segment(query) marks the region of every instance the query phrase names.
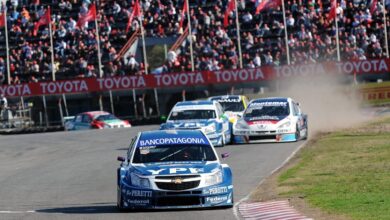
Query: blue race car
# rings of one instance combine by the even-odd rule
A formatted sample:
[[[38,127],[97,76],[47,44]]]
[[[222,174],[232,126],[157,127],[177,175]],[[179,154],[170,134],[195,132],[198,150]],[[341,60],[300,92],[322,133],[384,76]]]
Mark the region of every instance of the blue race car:
[[[118,160],[122,162],[117,171],[117,205],[120,210],[133,209],[199,208],[206,207],[215,207],[219,206],[228,207],[233,207],[233,195],[232,174],[231,170],[227,164],[221,164],[219,159],[213,146],[203,132],[196,130],[168,130],[164,131],[158,130],[152,131],[140,132],[132,141],[128,151],[127,158],[118,157]],[[222,158],[227,157],[223,153]]]
[[[167,119],[166,123],[161,124],[160,129],[163,130],[202,130],[207,136],[213,144],[215,146],[223,146],[226,144],[231,142],[231,138],[232,130],[229,124],[229,118],[225,115],[221,104],[215,101],[185,101],[181,102],[178,102],[172,109]]]

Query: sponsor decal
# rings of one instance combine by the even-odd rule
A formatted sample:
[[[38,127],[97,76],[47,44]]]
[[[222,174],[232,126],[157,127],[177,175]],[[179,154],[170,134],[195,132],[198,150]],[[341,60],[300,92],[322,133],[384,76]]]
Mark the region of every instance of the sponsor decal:
[[[138,197],[144,197],[151,198],[152,196],[152,191],[138,190],[127,190],[126,193],[127,196]]]
[[[249,108],[252,108],[266,106],[287,106],[288,104],[288,102],[277,102],[268,101],[264,102],[255,102],[250,104]]]
[[[276,124],[278,121],[278,117],[273,116],[271,117],[275,117],[275,120],[271,121],[267,120],[260,120],[263,118],[266,119],[270,119],[271,116],[267,116],[265,117],[254,117],[249,119],[252,120],[248,122],[248,125],[256,124],[257,125],[262,125],[266,126],[264,125]],[[259,120],[261,121],[251,121],[253,120]]]
[[[213,203],[220,203],[225,201],[228,200],[228,196],[214,196],[212,197],[208,197],[206,198],[206,202]]]
[[[6,96],[28,96],[32,94],[31,90],[28,84],[20,84],[16,85],[8,85],[0,86],[0,94],[4,94]]]
[[[227,70],[211,72],[216,76],[216,79],[217,83],[224,82],[233,82],[250,81],[254,81],[261,80],[265,79],[264,75],[261,69],[242,69],[238,70]]]
[[[387,64],[385,60],[366,60],[362,61],[349,61],[341,63],[335,63],[336,66],[339,73],[346,73],[350,74],[357,73],[364,73],[381,72],[385,72],[389,71],[389,69]]]
[[[227,102],[225,103],[233,102],[234,103],[241,102],[241,100],[239,99],[220,99],[216,101],[218,101],[219,102],[224,103]]]
[[[128,203],[133,204],[141,204],[139,205],[145,204],[149,204],[150,202],[150,200],[148,199],[144,199],[146,200],[128,200]]]
[[[327,73],[324,68],[322,64],[307,64],[309,65],[305,65],[287,66],[289,65],[283,66],[278,66],[274,67],[276,72],[276,77],[279,78],[283,78],[295,76],[304,76],[316,74],[323,74]]]
[[[64,81],[48,82],[44,82],[40,83],[40,86],[43,94],[47,94],[68,93],[77,93],[88,92],[89,90],[87,83],[85,80],[74,80],[70,81]]]
[[[169,74],[153,75],[156,80],[157,87],[158,86],[181,86],[197,84],[202,84],[206,83],[201,72],[198,72],[194,73],[185,73],[173,74]]]
[[[99,84],[99,89],[104,90],[120,89],[133,88],[137,88],[146,87],[146,83],[144,77],[142,76],[122,76],[124,77],[104,78],[97,78],[98,86]]]
[[[202,173],[204,172],[204,169],[202,168],[168,168],[160,168],[162,169],[154,170],[146,170],[149,171],[153,175],[157,175],[161,173],[162,171],[169,170],[167,171],[171,174],[181,173],[185,173],[189,171],[189,172],[193,174]]]
[[[204,139],[200,138],[157,138],[159,139],[141,140],[139,142],[139,146],[162,145],[177,144],[206,144],[206,142]]]
[[[218,194],[227,193],[228,191],[228,187],[224,186],[225,187],[220,187],[210,188],[210,189],[205,191],[205,194],[211,194],[209,195]]]

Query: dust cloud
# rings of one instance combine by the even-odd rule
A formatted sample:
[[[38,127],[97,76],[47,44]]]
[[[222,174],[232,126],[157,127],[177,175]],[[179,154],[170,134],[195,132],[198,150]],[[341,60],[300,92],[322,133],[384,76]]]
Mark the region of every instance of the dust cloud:
[[[320,75],[283,80],[277,82],[278,93],[282,96],[291,97],[296,101],[299,102],[302,112],[308,114],[309,137],[313,137],[316,133],[332,131],[343,128],[347,128],[369,120],[371,117],[364,113],[360,100],[359,100],[354,86],[352,86],[352,80],[348,80],[334,76],[330,75]]]

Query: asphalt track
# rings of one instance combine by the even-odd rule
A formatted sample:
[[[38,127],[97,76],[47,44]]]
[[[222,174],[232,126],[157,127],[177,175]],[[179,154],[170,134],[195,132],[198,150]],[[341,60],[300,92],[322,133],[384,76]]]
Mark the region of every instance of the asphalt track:
[[[0,136],[0,219],[131,219],[144,220],[153,219],[164,220],[183,219],[187,220],[212,219],[236,219],[232,209],[189,210],[143,211],[121,213],[116,210],[116,169],[120,163],[115,158],[120,155],[124,156],[131,139],[138,131],[153,129],[157,126],[141,126],[127,129],[97,130],[70,132],[63,132]],[[233,169],[234,187],[234,198],[236,203],[244,198],[257,186],[260,181],[283,163],[303,142],[278,144],[274,143],[266,144],[230,145],[217,149],[218,153],[228,152],[231,156],[224,160]]]

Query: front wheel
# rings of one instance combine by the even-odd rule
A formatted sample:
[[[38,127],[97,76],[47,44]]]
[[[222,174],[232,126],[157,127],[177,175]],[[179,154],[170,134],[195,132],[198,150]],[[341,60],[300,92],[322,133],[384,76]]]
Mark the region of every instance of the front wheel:
[[[295,137],[296,141],[299,141],[300,137],[300,132],[298,128],[298,126],[296,126],[296,130]]]

